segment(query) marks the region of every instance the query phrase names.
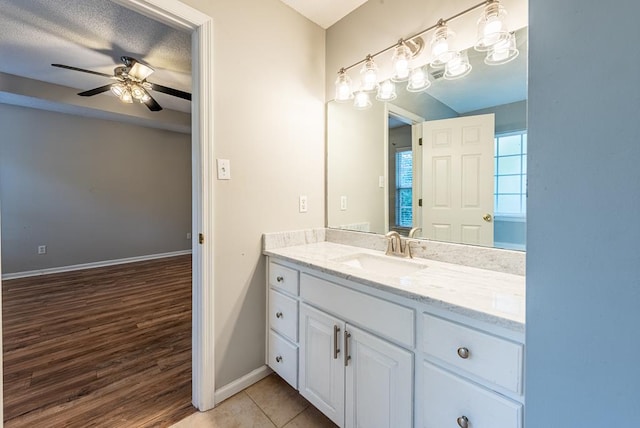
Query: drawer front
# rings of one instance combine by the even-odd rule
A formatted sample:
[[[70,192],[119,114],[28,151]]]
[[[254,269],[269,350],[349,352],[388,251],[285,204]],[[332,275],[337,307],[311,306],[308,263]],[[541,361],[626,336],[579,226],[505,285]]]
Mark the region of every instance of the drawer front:
[[[523,424],[523,410],[521,404],[510,400],[432,365],[424,361],[423,382],[424,393],[421,405],[423,421],[422,428],[436,428],[465,426],[465,417],[468,421],[467,427],[480,428],[521,428]]]
[[[297,296],[299,288],[298,271],[278,264],[274,262],[269,262],[269,283],[271,287],[278,289]]]
[[[301,297],[306,301],[316,306],[326,310],[346,320],[359,324],[368,330],[410,347],[414,346],[414,310],[356,291],[347,288],[306,274],[301,274]]]
[[[294,342],[298,342],[298,302],[295,300],[271,289],[269,291],[269,324],[271,328],[284,336],[288,339]]]
[[[297,346],[291,343],[270,329],[269,334],[269,366],[281,377],[294,388],[298,388],[297,380],[298,366],[298,350]]]
[[[521,394],[522,390],[523,345],[480,332],[424,313],[423,318],[424,333],[423,340],[423,351],[428,354],[503,388]]]

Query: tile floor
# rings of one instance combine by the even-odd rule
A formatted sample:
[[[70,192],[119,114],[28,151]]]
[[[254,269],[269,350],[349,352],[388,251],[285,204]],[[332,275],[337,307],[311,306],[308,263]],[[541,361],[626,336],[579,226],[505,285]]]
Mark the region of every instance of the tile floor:
[[[313,428],[336,428],[337,426],[306,401],[300,394],[277,375],[272,374],[243,391],[226,400],[214,409],[203,413],[199,412],[191,415],[170,428]]]

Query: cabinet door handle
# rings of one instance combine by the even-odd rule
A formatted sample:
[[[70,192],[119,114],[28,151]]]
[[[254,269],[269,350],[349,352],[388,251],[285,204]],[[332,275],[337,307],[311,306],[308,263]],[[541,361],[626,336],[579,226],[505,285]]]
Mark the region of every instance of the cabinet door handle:
[[[348,363],[351,358],[348,347],[349,343],[349,338],[351,337],[351,333],[350,333],[346,330],[345,329],[344,340],[344,353],[345,351],[344,358],[344,363],[345,367],[348,366]]]
[[[283,276],[277,276],[276,281],[279,283],[284,281],[284,280]]]
[[[277,311],[275,315],[277,319],[278,317],[279,319],[283,317],[283,313],[279,311],[278,313]]]
[[[457,418],[457,423],[460,428],[468,428],[469,426],[469,421],[467,417],[463,415]]]
[[[470,355],[470,352],[468,348],[464,347],[460,347],[457,351],[458,356],[463,359],[468,359]]]
[[[283,359],[282,356],[276,356],[276,362],[281,363]]]
[[[339,343],[338,336],[340,329],[337,325],[334,325],[334,359],[337,359],[340,351],[338,343]]]

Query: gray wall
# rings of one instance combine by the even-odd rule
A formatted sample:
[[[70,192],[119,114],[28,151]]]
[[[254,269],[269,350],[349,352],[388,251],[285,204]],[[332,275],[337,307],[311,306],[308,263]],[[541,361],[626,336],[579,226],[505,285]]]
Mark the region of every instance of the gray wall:
[[[4,274],[184,250],[192,247],[185,234],[191,230],[191,135],[7,105],[0,105],[0,199],[2,203],[2,265]],[[37,255],[37,245],[47,245],[47,255]]]
[[[463,114],[460,116],[469,116],[493,113],[495,116],[495,132],[496,134],[514,131],[521,131],[527,129],[527,100],[513,103],[500,105],[493,107],[474,111]]]
[[[640,417],[639,397],[640,313],[640,223],[637,218],[640,211],[640,128],[639,39],[640,4],[635,0],[621,0],[611,4],[593,1],[531,0],[530,5],[529,157],[528,229],[527,233],[526,426],[530,428],[581,427],[586,428],[621,427],[635,424]]]

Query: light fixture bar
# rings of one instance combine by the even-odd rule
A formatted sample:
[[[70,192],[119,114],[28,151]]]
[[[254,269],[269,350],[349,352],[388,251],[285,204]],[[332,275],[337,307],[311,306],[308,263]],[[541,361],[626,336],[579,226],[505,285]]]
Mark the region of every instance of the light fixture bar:
[[[440,25],[448,22],[466,14],[488,4],[495,2],[497,0],[485,0],[458,13],[446,19],[441,19],[435,24],[411,36],[404,39],[406,41],[410,41],[421,36],[430,31],[436,28]],[[383,49],[376,53],[369,55],[365,58],[347,67],[340,68],[345,71],[347,71],[362,64],[366,62],[368,58],[372,59],[389,51],[397,47],[399,43],[396,43],[384,49]]]

